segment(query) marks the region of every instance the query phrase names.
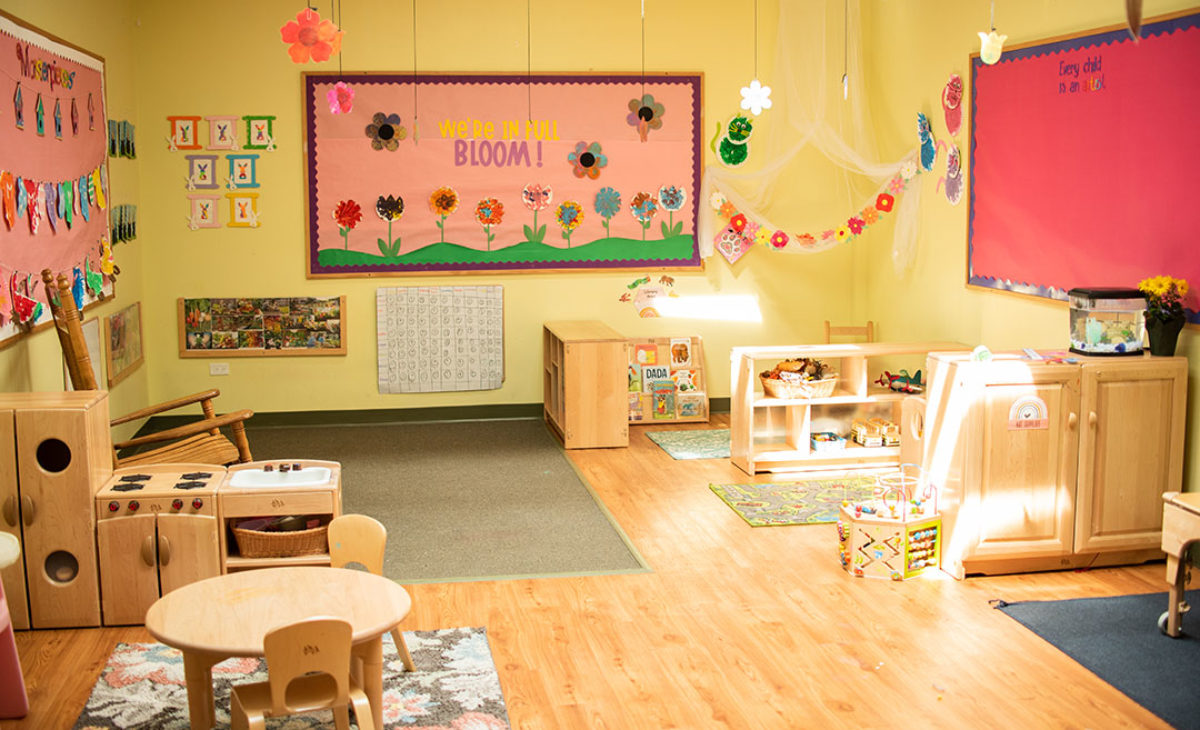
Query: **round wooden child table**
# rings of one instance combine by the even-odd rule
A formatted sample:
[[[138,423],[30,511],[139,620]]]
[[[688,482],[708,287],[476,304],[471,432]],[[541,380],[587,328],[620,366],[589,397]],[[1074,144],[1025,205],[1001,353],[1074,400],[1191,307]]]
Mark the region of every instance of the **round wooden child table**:
[[[241,571],[210,578],[180,587],[157,600],[146,613],[145,627],[157,639],[183,653],[191,728],[206,729],[214,726],[212,666],[230,657],[263,656],[263,638],[270,629],[314,616],[331,616],[347,620],[352,628],[352,653],[362,661],[360,682],[371,703],[376,727],[382,727],[382,636],[400,623],[411,609],[411,600],[404,588],[387,578],[362,571],[326,567],[298,566]]]

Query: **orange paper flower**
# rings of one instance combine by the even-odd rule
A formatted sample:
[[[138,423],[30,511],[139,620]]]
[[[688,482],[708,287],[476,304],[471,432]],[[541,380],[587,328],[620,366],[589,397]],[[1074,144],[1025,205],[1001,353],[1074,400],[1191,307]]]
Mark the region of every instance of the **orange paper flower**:
[[[329,60],[331,55],[340,51],[343,32],[331,20],[322,20],[319,14],[310,8],[306,8],[298,13],[295,21],[289,21],[280,29],[283,43],[291,44],[288,51],[294,63],[301,64],[312,60],[318,62]]]

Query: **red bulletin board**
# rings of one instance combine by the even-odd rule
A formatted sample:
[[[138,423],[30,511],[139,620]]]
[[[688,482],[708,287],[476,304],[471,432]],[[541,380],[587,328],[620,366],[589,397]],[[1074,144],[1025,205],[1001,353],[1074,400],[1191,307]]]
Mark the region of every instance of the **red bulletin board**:
[[[309,275],[313,277],[420,273],[671,268],[701,268],[695,233],[702,157],[701,142],[702,77],[697,74],[428,75],[306,73],[304,79]],[[340,81],[354,91],[352,109],[344,111],[330,95]],[[393,207],[390,221],[376,211],[381,197],[402,201],[402,212]],[[441,211],[435,212],[431,199],[438,190],[452,191]],[[550,198],[530,205],[528,190],[551,190]],[[653,214],[636,219],[630,205],[639,199]],[[561,205],[577,205],[564,225]],[[650,123],[638,123],[644,106]]]
[[[1200,322],[1200,251],[1197,247],[1196,192],[1192,182],[1200,172],[1200,86],[1194,78],[1200,66],[1200,12],[1146,22],[1136,43],[1124,26],[1006,50],[997,64],[989,66],[972,58],[971,164],[968,281],[973,285],[1065,300],[1073,287],[1133,286],[1146,277],[1164,275],[1186,279],[1193,290],[1184,304],[1191,309],[1191,322]]]
[[[13,310],[23,294],[44,303],[40,272],[45,268],[71,276],[77,266],[82,277],[90,271],[105,293],[112,293],[112,282],[101,276],[101,240],[108,236],[107,133],[103,59],[45,34],[6,15],[0,13],[0,176],[5,194],[0,204],[6,210],[0,231],[0,343],[27,330],[16,323]],[[66,198],[68,206],[54,206],[53,219],[48,210],[54,200]],[[48,308],[43,305],[39,322],[51,320]],[[18,181],[27,189],[24,197],[15,191]],[[84,293],[83,304],[93,301],[93,294]],[[25,289],[26,278],[31,275],[31,293]],[[10,182],[14,190],[10,201],[7,192]],[[70,225],[66,219],[66,207],[70,207]],[[19,282],[14,293],[12,280]]]

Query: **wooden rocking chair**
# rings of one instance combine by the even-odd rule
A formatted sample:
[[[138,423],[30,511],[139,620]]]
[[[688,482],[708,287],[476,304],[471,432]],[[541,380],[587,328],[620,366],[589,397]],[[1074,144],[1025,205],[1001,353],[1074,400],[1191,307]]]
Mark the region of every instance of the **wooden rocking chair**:
[[[145,464],[168,463],[203,463],[221,465],[252,461],[252,456],[243,423],[253,415],[253,411],[246,409],[217,416],[212,402],[219,394],[219,390],[213,389],[144,408],[111,420],[112,427],[199,403],[204,415],[194,422],[113,444],[113,468]],[[47,268],[41,272],[45,291],[72,384],[76,390],[99,390],[85,341],[78,311],[66,275],[58,274],[57,281]],[[120,451],[152,444],[164,444],[150,449],[137,448],[137,453],[122,457]],[[223,427],[229,427],[232,433],[232,441],[219,431]]]

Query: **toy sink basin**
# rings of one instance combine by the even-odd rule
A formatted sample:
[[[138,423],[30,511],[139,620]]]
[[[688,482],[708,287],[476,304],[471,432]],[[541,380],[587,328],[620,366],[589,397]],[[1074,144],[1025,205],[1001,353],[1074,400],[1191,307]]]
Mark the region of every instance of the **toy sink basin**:
[[[322,466],[310,466],[299,470],[282,471],[278,470],[268,471],[257,469],[246,469],[233,472],[230,478],[229,485],[236,488],[270,488],[293,487],[309,487],[329,484],[331,477],[331,468]]]

